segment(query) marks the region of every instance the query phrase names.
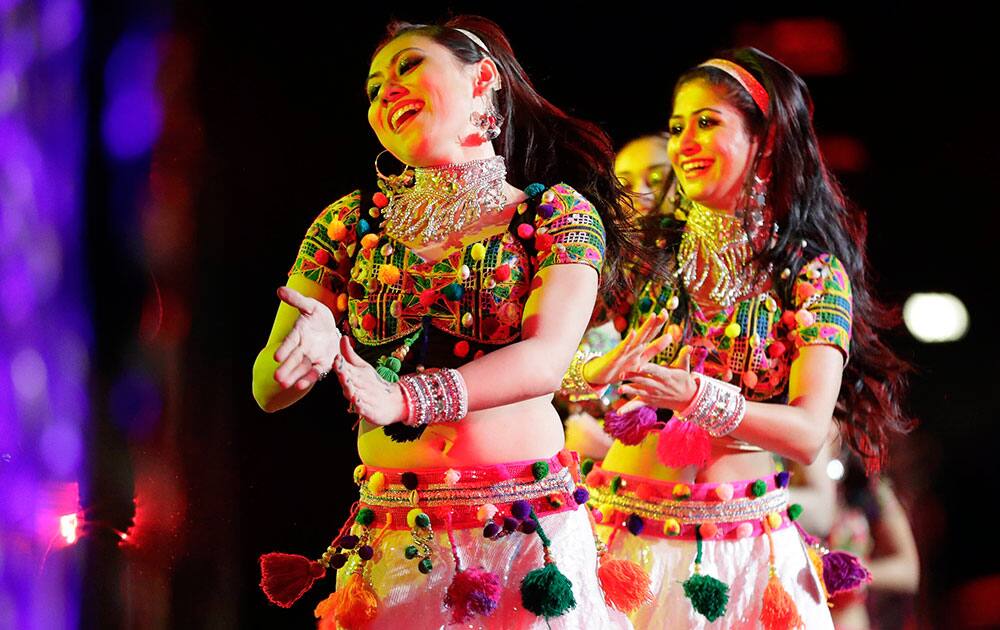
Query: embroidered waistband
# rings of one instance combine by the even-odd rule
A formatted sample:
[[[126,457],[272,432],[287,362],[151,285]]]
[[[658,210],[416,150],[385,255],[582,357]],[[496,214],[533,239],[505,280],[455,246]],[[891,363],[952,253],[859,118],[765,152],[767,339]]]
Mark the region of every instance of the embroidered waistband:
[[[690,484],[657,480],[607,471],[595,466],[587,476],[586,481],[590,496],[590,505],[595,507],[601,524],[626,529],[634,534],[694,540],[698,526],[704,539],[736,539],[763,535],[765,518],[772,531],[789,526],[802,508],[789,506],[788,473],[782,473],[758,479],[719,483]]]

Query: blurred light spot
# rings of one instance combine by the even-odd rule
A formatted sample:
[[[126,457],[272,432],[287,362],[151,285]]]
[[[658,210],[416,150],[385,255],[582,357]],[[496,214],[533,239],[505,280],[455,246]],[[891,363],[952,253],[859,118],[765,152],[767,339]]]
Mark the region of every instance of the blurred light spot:
[[[51,0],[46,3],[41,18],[41,42],[46,51],[53,52],[65,47],[75,40],[81,29],[83,16],[79,2],[75,0]]]
[[[966,334],[969,324],[969,315],[965,306],[956,296],[946,293],[918,293],[910,296],[904,304],[903,316],[907,329],[917,340],[927,343],[949,342],[959,340]]]
[[[826,470],[828,477],[834,481],[838,481],[842,479],[845,472],[845,468],[843,462],[838,459],[832,459],[827,465]]]
[[[30,247],[26,250],[25,255],[39,299],[43,301],[50,297],[58,287],[62,266],[62,251],[58,236],[52,229],[36,229]]]
[[[824,160],[831,169],[842,172],[862,172],[869,166],[869,158],[867,150],[863,143],[857,138],[844,135],[825,135],[819,138]]]
[[[16,392],[24,402],[33,402],[45,393],[46,389],[47,372],[45,362],[39,353],[33,348],[28,347],[23,349],[14,356],[11,362],[11,378]]]
[[[63,537],[67,544],[73,544],[77,539],[78,518],[76,513],[62,515],[59,520],[60,534]]]
[[[82,441],[79,428],[66,422],[54,422],[45,427],[39,441],[42,458],[49,470],[56,476],[67,476],[76,472],[81,459],[82,451]]]
[[[122,38],[109,57],[105,71],[107,104],[102,116],[102,135],[106,146],[111,156],[124,160],[138,157],[149,152],[160,131],[163,113],[156,86],[156,77],[158,62],[155,39],[142,34],[130,33]]]
[[[27,267],[19,257],[11,256],[5,261],[0,261],[0,285],[3,289],[0,293],[0,315],[13,325],[22,324],[34,310],[35,302],[35,293]]]
[[[7,113],[17,105],[19,98],[19,86],[17,78],[12,72],[6,71],[0,72],[0,115]]]
[[[0,463],[2,463],[6,464],[11,462],[12,460],[12,455],[11,453],[3,452],[5,453],[0,453]]]
[[[111,407],[112,417],[116,424],[126,430],[131,439],[140,439],[147,437],[156,427],[161,416],[162,402],[159,387],[146,373],[133,371],[126,374],[113,385],[111,393]]]
[[[845,73],[847,63],[846,49],[843,28],[836,22],[823,18],[786,18],[764,24],[746,23],[737,26],[735,39],[738,46],[755,46],[765,50],[802,75],[833,75]]]
[[[0,194],[3,198],[5,205],[23,205],[31,202],[34,196],[34,180],[29,164],[15,156],[8,156],[4,159],[0,173]],[[30,146],[20,145],[16,142],[11,142],[12,147],[4,147],[11,151],[30,150]]]

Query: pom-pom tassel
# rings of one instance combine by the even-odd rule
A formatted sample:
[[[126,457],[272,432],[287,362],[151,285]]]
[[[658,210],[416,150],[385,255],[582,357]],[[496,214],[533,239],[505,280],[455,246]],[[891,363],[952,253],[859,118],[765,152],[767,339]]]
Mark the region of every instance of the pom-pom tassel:
[[[831,551],[823,556],[822,560],[823,570],[822,574],[826,589],[830,596],[835,596],[841,593],[857,589],[863,584],[871,582],[872,576],[868,569],[862,565],[861,561],[855,555],[842,551]]]
[[[325,576],[326,568],[318,562],[300,555],[280,553],[269,553],[260,557],[261,581],[260,586],[269,600],[280,607],[288,608],[313,586],[314,581]]]
[[[477,615],[488,616],[492,614],[498,605],[502,590],[501,578],[496,574],[481,568],[472,568],[457,571],[446,592],[444,602],[445,606],[451,610],[453,623],[462,623]]]
[[[345,630],[360,630],[378,615],[379,602],[376,594],[366,579],[359,573],[355,572],[349,575],[342,588],[332,595],[318,606],[315,611],[316,616],[320,618],[320,629],[341,627]]]
[[[544,566],[528,573],[522,580],[520,590],[523,607],[538,616],[546,618],[556,617],[575,607],[576,601],[572,589],[572,582],[559,570],[551,556],[550,549],[551,541],[547,536],[533,508],[530,513],[531,519],[538,524],[536,532],[543,544]]]
[[[773,539],[769,522],[765,517],[762,522],[768,539],[769,547],[769,579],[764,593],[760,619],[765,630],[791,630],[795,628],[803,628],[804,624],[798,612],[794,601],[781,584],[775,568],[775,556]]]
[[[729,591],[728,585],[714,577],[701,574],[702,548],[703,543],[699,524],[695,529],[697,550],[693,575],[682,584],[686,597],[691,600],[693,608],[712,622],[725,614],[725,610],[728,603]]]
[[[666,466],[674,468],[680,468],[692,465],[702,466],[711,454],[711,445],[709,435],[703,428],[692,422],[674,418],[667,422],[660,432],[657,447],[657,454],[661,462]]]
[[[642,442],[648,432],[661,428],[663,424],[657,421],[656,411],[654,407],[644,406],[622,414],[612,411],[605,414],[604,429],[606,433],[625,444],[633,446]]]
[[[650,590],[651,583],[649,577],[640,566],[631,561],[618,559],[607,559],[603,556],[598,571],[598,577],[606,602],[610,607],[627,614],[652,601],[653,597]]]

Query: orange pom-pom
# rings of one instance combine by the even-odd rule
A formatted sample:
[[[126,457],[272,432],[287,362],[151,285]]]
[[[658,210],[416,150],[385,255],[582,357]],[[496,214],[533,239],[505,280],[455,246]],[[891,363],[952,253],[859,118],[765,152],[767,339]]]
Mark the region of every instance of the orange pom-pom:
[[[384,264],[379,268],[378,277],[379,281],[386,285],[393,285],[400,279],[400,272],[399,268],[391,264]]]
[[[384,193],[380,192],[375,192],[372,197],[372,200],[375,206],[379,208],[385,208],[388,204],[388,199]]]
[[[598,571],[598,577],[608,606],[625,613],[629,613],[648,603],[652,602],[653,597],[650,591],[650,578],[638,565],[630,561],[615,559],[601,561]]]
[[[364,249],[372,249],[378,245],[379,239],[378,235],[370,233],[363,236],[361,240],[361,244]]]
[[[795,628],[804,628],[804,624],[791,597],[783,587],[778,578],[772,571],[763,596],[763,605],[760,617],[762,624],[766,630],[791,630]]]
[[[347,228],[344,223],[334,218],[327,227],[327,234],[330,239],[334,241],[343,241],[347,233]]]
[[[335,602],[335,608],[334,615],[337,623],[346,630],[357,630],[362,628],[377,616],[379,603],[378,598],[371,586],[361,575],[354,573],[349,576],[344,585],[340,590],[341,595]]]
[[[805,283],[797,285],[796,292],[796,296],[803,302],[807,300],[816,293],[816,289],[813,285]]]

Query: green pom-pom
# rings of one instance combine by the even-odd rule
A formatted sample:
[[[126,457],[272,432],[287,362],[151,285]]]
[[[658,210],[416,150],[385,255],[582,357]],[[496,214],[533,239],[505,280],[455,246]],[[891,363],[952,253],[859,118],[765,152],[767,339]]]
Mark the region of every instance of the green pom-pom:
[[[765,481],[761,480],[757,480],[752,484],[750,488],[751,492],[754,497],[761,497],[766,493],[767,489],[767,485]]]
[[[695,574],[683,583],[683,588],[686,596],[690,599],[695,610],[704,616],[711,622],[723,615],[728,602],[729,588],[725,583],[711,576]]]
[[[415,558],[419,555],[419,551],[417,547],[413,545],[410,545],[405,548],[404,552],[405,558],[411,560]]]
[[[416,516],[414,520],[415,523],[418,527],[425,528],[429,527],[431,523],[429,516],[425,513],[421,513]]]
[[[429,558],[425,558],[418,563],[418,570],[423,574],[427,574],[431,572],[433,568],[433,563]]]
[[[530,184],[524,188],[524,192],[528,197],[532,197],[544,191],[545,187],[543,184],[536,182]]]
[[[584,477],[593,469],[595,463],[592,459],[588,458],[582,461],[580,465],[581,472]]]
[[[377,374],[384,380],[387,382],[392,383],[398,382],[399,378],[398,373],[393,371],[389,368],[384,366],[380,366],[376,368]]]
[[[457,301],[462,298],[464,291],[463,287],[457,283],[451,283],[443,288],[441,292],[445,295],[446,298],[452,301]]]
[[[375,515],[374,511],[368,508],[361,508],[358,512],[355,518],[355,522],[360,525],[365,526],[371,525],[375,519]]]
[[[394,356],[390,356],[386,358],[385,365],[387,368],[398,374],[402,368],[402,364],[400,360]]]
[[[622,485],[622,480],[620,476],[615,476],[611,482],[610,487],[612,494],[617,494],[619,489]]]
[[[521,583],[521,594],[523,607],[538,616],[547,618],[561,615],[577,605],[572,590],[572,583],[557,567],[554,563],[549,563],[543,567],[529,572],[523,579]]]
[[[787,511],[789,519],[793,521],[797,520],[801,515],[803,511],[803,507],[799,504],[795,503],[790,505]]]
[[[549,473],[549,466],[547,462],[543,461],[536,461],[532,466],[532,473],[536,481],[544,479]]]

